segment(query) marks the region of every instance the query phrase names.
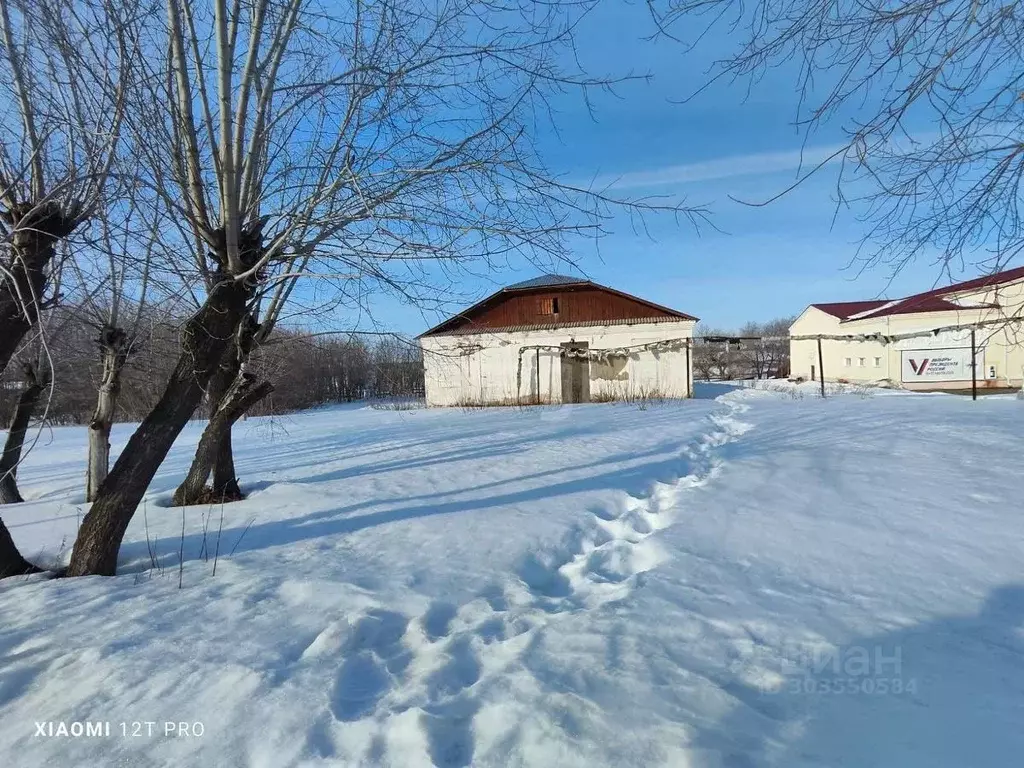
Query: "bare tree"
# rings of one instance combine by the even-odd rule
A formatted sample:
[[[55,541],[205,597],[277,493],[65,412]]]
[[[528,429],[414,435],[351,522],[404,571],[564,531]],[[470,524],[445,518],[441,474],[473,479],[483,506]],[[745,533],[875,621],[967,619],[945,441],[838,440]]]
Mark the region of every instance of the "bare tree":
[[[116,315],[112,312],[108,323],[102,324],[96,339],[102,363],[102,372],[97,394],[96,407],[88,426],[89,441],[86,486],[86,501],[94,501],[98,490],[109,470],[110,436],[121,386],[121,375],[128,358],[132,344],[131,338],[117,322]]]
[[[223,356],[207,387],[207,397],[210,404],[210,421],[200,440],[195,457],[185,479],[175,492],[174,503],[180,505],[197,504],[206,498],[206,481],[212,476],[209,498],[222,502],[242,499],[234,462],[232,431],[234,424],[250,409],[274,390],[273,385],[252,372],[248,365],[251,354],[272,336],[293,292],[311,260],[308,253],[304,258],[287,258],[277,279],[270,282],[269,288],[257,293],[255,303],[239,324],[227,353]]]
[[[728,339],[734,337],[733,333],[710,327],[703,323],[699,323],[694,332],[695,341],[693,352],[693,365],[696,377],[706,380],[727,380],[733,378],[730,366],[732,355]]]
[[[62,330],[59,325],[57,334],[52,333],[56,314],[50,310],[39,320],[39,334],[16,354],[23,360],[21,367],[22,375],[20,394],[13,409],[0,461],[0,504],[21,503],[23,499],[18,488],[16,476],[21,460],[30,423],[51,387],[53,367],[48,342]],[[62,269],[59,262],[54,270],[53,289],[55,296],[60,294]]]
[[[273,387],[268,381],[261,381],[243,368],[216,404],[208,425],[202,435],[185,481],[176,490],[172,499],[176,505],[193,504],[203,501],[206,488],[206,479],[215,463],[227,477],[219,488],[215,483],[208,500],[221,503],[242,496],[234,474],[233,455],[231,451],[231,430],[235,422],[254,405],[273,391]],[[224,468],[223,455],[225,443],[227,447],[227,460],[231,462],[229,470]]]
[[[825,161],[841,161],[838,204],[857,203],[870,226],[860,258],[866,266],[884,263],[895,272],[917,257],[938,255],[943,271],[951,271],[968,261],[995,272],[1019,257],[1024,244],[1024,223],[1020,206],[1024,160],[1021,94],[1024,86],[1024,15],[1015,3],[986,3],[975,0],[847,0],[823,3],[813,0],[755,0],[738,4],[729,0],[647,0],[658,25],[665,33],[694,43],[711,27],[721,26],[739,46],[719,62],[712,80],[755,80],[776,65],[793,66],[801,105],[797,119],[808,137],[826,122],[840,124],[848,141]],[[807,167],[801,180],[821,167]]]
[[[102,0],[73,0],[69,3],[50,0],[0,0],[0,81],[4,85],[0,111],[0,235],[3,241],[0,280],[0,370],[4,369],[39,318],[57,245],[97,211],[116,150],[124,111],[124,93],[136,45],[127,35],[129,27],[115,11],[130,11],[130,5],[117,9]],[[31,570],[0,522],[0,576]]]
[[[0,367],[4,369],[17,348],[39,318],[48,274],[58,243],[97,212],[116,151],[124,109],[124,93],[135,45],[125,34],[127,27],[107,3],[78,0],[70,3],[0,0],[0,74],[9,103],[0,105],[4,138],[0,142],[0,233],[4,238],[5,261],[0,289]]]
[[[95,413],[99,389],[103,376],[102,357],[98,354],[97,337],[106,309],[76,297],[71,280],[65,277],[63,283],[67,288],[59,304],[43,314],[41,323],[52,315],[53,319],[45,337],[47,356],[42,366],[51,371],[52,382],[45,399],[47,424],[88,426]],[[115,421],[140,422],[160,398],[165,383],[173,370],[179,351],[179,331],[188,317],[183,307],[175,307],[173,299],[149,291],[147,305],[133,329],[125,322],[125,330],[132,335],[131,355],[122,371]],[[0,412],[7,414],[1,419],[8,423],[23,386],[22,362],[37,362],[26,344],[17,354],[0,381]],[[135,307],[127,300],[121,311],[126,319],[134,317]]]
[[[232,431],[234,424],[258,403],[275,391],[282,376],[289,376],[293,392],[292,402],[282,401],[283,407],[292,409],[348,399],[423,394],[423,372],[419,345],[386,333],[377,337],[378,341],[371,351],[353,340],[324,342],[322,338],[299,332],[277,333],[277,325],[288,302],[295,277],[279,283],[261,316],[247,316],[239,327],[232,349],[224,357],[208,388],[211,418],[186,477],[174,494],[175,504],[188,505],[213,500],[222,502],[242,499],[233,456]],[[278,349],[278,364],[271,374],[266,365],[253,367],[249,363],[254,350],[269,347]],[[295,351],[287,365],[281,365],[281,347],[292,346]],[[301,384],[293,379],[298,371],[305,377]],[[322,303],[314,311],[321,314],[328,310]],[[295,388],[306,390],[295,398]]]
[[[160,402],[142,423],[111,470],[81,528],[69,566],[70,575],[113,574],[123,533],[162,459],[201,400],[246,316],[284,280],[346,281],[370,278],[402,286],[428,262],[495,261],[515,254],[552,259],[567,258],[566,234],[600,234],[609,205],[620,205],[637,214],[653,210],[691,213],[676,203],[620,200],[559,182],[538,159],[533,140],[538,122],[547,118],[548,96],[557,89],[603,87],[611,81],[571,71],[574,24],[592,3],[482,4],[461,0],[440,5],[386,1],[337,3],[327,14],[307,0],[196,3],[191,0],[166,0],[167,24],[151,25],[148,62],[155,68],[146,83],[165,90],[141,96],[132,110],[133,129],[146,137],[143,158],[153,186],[196,238],[197,265],[211,274],[206,298],[182,331],[182,354]],[[156,52],[168,52],[165,68]]]
[[[739,335],[742,339],[739,357],[743,371],[742,375],[758,379],[784,377],[789,375],[790,361],[788,333],[794,318],[780,318],[766,323],[748,322],[740,330]]]
[[[347,402],[373,396],[373,374],[370,349],[360,336],[336,335],[320,335],[301,330],[280,330],[261,348],[259,358],[253,362],[265,371],[264,376],[275,383],[273,405],[275,409],[294,410],[327,403]]]
[[[137,338],[152,290],[155,250],[158,240],[159,215],[141,215],[133,192],[128,190],[129,198],[113,208],[97,225],[99,237],[89,250],[93,269],[88,269],[86,254],[79,252],[79,258],[71,261],[71,271],[77,276],[80,289],[76,311],[82,315],[82,321],[93,330],[100,363],[100,375],[96,390],[96,404],[88,424],[88,459],[86,479],[86,498],[93,502],[109,470],[110,438],[122,385],[122,376],[130,356],[138,346]],[[137,233],[134,228],[140,225],[142,229]]]
[[[232,438],[232,427],[251,407],[269,395],[275,389],[270,382],[259,378],[249,370],[248,361],[253,348],[264,341],[263,326],[258,324],[253,314],[246,314],[236,330],[233,343],[225,353],[209,384],[210,420],[200,439],[195,456],[185,479],[175,492],[173,498],[175,505],[197,504],[207,499],[221,502],[239,500],[242,496],[235,472]],[[208,495],[206,483],[212,472],[213,480]]]
[[[373,349],[371,358],[373,375],[372,396],[380,398],[397,397],[424,396],[424,375],[422,349],[419,344],[414,341],[394,336],[385,336],[379,340]]]

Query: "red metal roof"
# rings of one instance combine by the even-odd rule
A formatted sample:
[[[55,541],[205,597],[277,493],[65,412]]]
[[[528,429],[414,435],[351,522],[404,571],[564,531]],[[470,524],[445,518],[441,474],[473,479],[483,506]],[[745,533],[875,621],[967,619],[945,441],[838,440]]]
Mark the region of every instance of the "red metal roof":
[[[964,306],[948,299],[951,295],[995,286],[1024,279],[1024,266],[919,293],[897,300],[878,300],[824,304],[813,304],[813,306],[845,321],[850,321],[904,314],[949,311],[978,308],[978,305]],[[991,307],[996,305],[981,305],[985,307]]]
[[[849,319],[859,320],[859,319],[925,312],[952,311],[963,309],[962,306],[938,296],[926,295],[916,295],[899,301],[887,302],[877,310],[865,312]]]
[[[914,296],[929,296],[944,295],[993,286],[1024,279],[1024,266],[1007,270],[954,284],[919,294]]]
[[[820,310],[840,319],[845,319],[852,315],[857,314],[881,307],[890,302],[887,300],[872,300],[868,301],[839,302],[815,304],[810,305]]]

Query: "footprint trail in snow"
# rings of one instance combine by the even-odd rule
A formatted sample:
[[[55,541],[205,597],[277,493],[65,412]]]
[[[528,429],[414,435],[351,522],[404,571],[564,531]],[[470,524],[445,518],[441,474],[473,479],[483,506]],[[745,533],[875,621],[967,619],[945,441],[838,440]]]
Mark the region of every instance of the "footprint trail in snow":
[[[739,418],[749,407],[727,395],[719,399],[726,409],[708,416],[712,428],[683,447],[681,458],[684,474],[672,480],[655,482],[645,496],[624,493],[615,508],[595,508],[565,536],[559,547],[526,555],[504,586],[495,584],[484,589],[477,598],[461,605],[438,601],[414,619],[392,611],[372,609],[352,623],[337,622],[324,630],[303,655],[322,658],[332,651],[345,657],[335,672],[324,717],[310,730],[309,749],[322,756],[346,755],[365,765],[381,763],[387,741],[398,741],[428,756],[435,767],[456,768],[473,764],[475,744],[472,721],[480,708],[473,690],[499,678],[527,650],[537,633],[564,614],[589,611],[630,596],[646,574],[669,556],[653,534],[673,524],[683,512],[682,496],[716,477],[723,463],[718,451],[752,427]]]

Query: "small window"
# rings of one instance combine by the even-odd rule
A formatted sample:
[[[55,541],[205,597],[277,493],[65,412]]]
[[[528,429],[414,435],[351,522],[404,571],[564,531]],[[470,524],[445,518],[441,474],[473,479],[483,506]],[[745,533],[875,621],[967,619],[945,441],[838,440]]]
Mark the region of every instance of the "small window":
[[[875,368],[879,368],[881,365],[881,357],[875,357],[873,363],[873,364]]]
[[[559,314],[559,301],[557,297],[552,298],[541,298],[539,301],[539,311],[541,315],[555,315]]]
[[[858,359],[858,367],[865,367],[866,363],[866,359],[862,357]]]
[[[853,364],[851,358],[847,357],[848,358],[844,358],[844,365],[845,367],[849,367]]]

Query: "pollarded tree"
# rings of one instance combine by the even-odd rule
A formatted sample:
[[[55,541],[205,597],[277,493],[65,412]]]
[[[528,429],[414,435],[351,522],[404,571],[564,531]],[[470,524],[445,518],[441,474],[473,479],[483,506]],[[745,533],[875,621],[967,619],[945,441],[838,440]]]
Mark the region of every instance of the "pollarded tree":
[[[434,303],[443,290],[437,283],[426,283],[415,275],[390,276],[375,265],[360,265],[361,273],[356,273],[355,266],[338,281],[333,276],[316,273],[307,274],[309,263],[303,260],[271,283],[271,288],[260,296],[252,313],[247,315],[236,333],[229,351],[222,359],[207,388],[211,420],[203,435],[186,477],[173,496],[176,505],[198,504],[210,500],[229,501],[243,498],[234,463],[232,431],[234,424],[255,405],[274,391],[274,386],[264,372],[249,365],[250,357],[256,350],[271,344],[306,344],[309,337],[300,333],[276,333],[282,317],[324,318],[339,310],[369,312],[364,295],[369,283],[419,307]],[[315,278],[321,289],[299,300],[295,298],[295,288]],[[384,380],[377,359],[378,346],[373,361],[364,367],[373,369],[375,382]],[[338,283],[324,292],[323,283]],[[418,370],[422,391],[422,367],[420,363]],[[329,402],[326,396],[310,403]],[[322,380],[314,375],[313,385]],[[385,333],[382,338],[394,340]]]
[[[4,369],[39,319],[54,258],[60,242],[97,212],[117,148],[127,84],[137,46],[129,36],[131,28],[122,14],[133,12],[130,6],[115,8],[101,0],[0,0],[0,134],[0,263],[0,370]],[[0,577],[33,569],[18,552],[9,535],[0,522]]]
[[[1,371],[39,317],[49,269],[59,243],[97,212],[116,152],[124,110],[124,98],[137,44],[127,36],[131,26],[108,4],[86,0],[69,2],[0,0],[0,78],[5,96],[0,103],[0,234],[3,238],[5,264],[0,285],[0,365]]]
[[[211,499],[224,502],[242,498],[234,462],[232,431],[235,423],[249,410],[273,391],[273,386],[268,380],[262,379],[249,368],[249,360],[254,350],[266,343],[273,333],[288,301],[308,263],[308,258],[284,260],[284,273],[258,293],[250,310],[245,313],[206,388],[210,409],[210,421],[203,433],[186,477],[173,494],[175,505],[197,504],[206,499],[207,479],[211,481],[209,489]]]
[[[130,357],[140,348],[140,335],[145,330],[144,317],[151,323],[160,310],[158,298],[169,289],[167,280],[158,280],[161,209],[150,201],[142,200],[139,189],[121,188],[122,198],[108,208],[105,216],[96,223],[97,236],[88,243],[75,243],[76,258],[70,261],[68,268],[76,283],[65,302],[79,324],[91,329],[100,367],[93,412],[88,422],[88,459],[86,477],[86,499],[93,502],[109,470],[110,445],[109,441],[121,391],[123,374]]]
[[[181,357],[160,402],[143,421],[110,472],[80,530],[68,572],[73,575],[114,573],[123,534],[161,461],[200,402],[245,319],[283,281],[305,282],[380,279],[403,283],[426,263],[504,260],[511,254],[558,259],[566,255],[566,234],[599,234],[610,204],[622,204],[635,214],[659,208],[679,212],[680,205],[619,200],[559,182],[541,162],[534,143],[538,124],[548,118],[549,96],[560,89],[602,87],[610,81],[571,70],[574,25],[593,3],[446,3],[348,0],[325,7],[309,0],[256,0],[246,3],[165,0],[166,21],[148,23],[147,61],[154,67],[145,83],[156,92],[139,92],[130,113],[150,182],[201,245],[210,282],[202,306],[184,326]]]

